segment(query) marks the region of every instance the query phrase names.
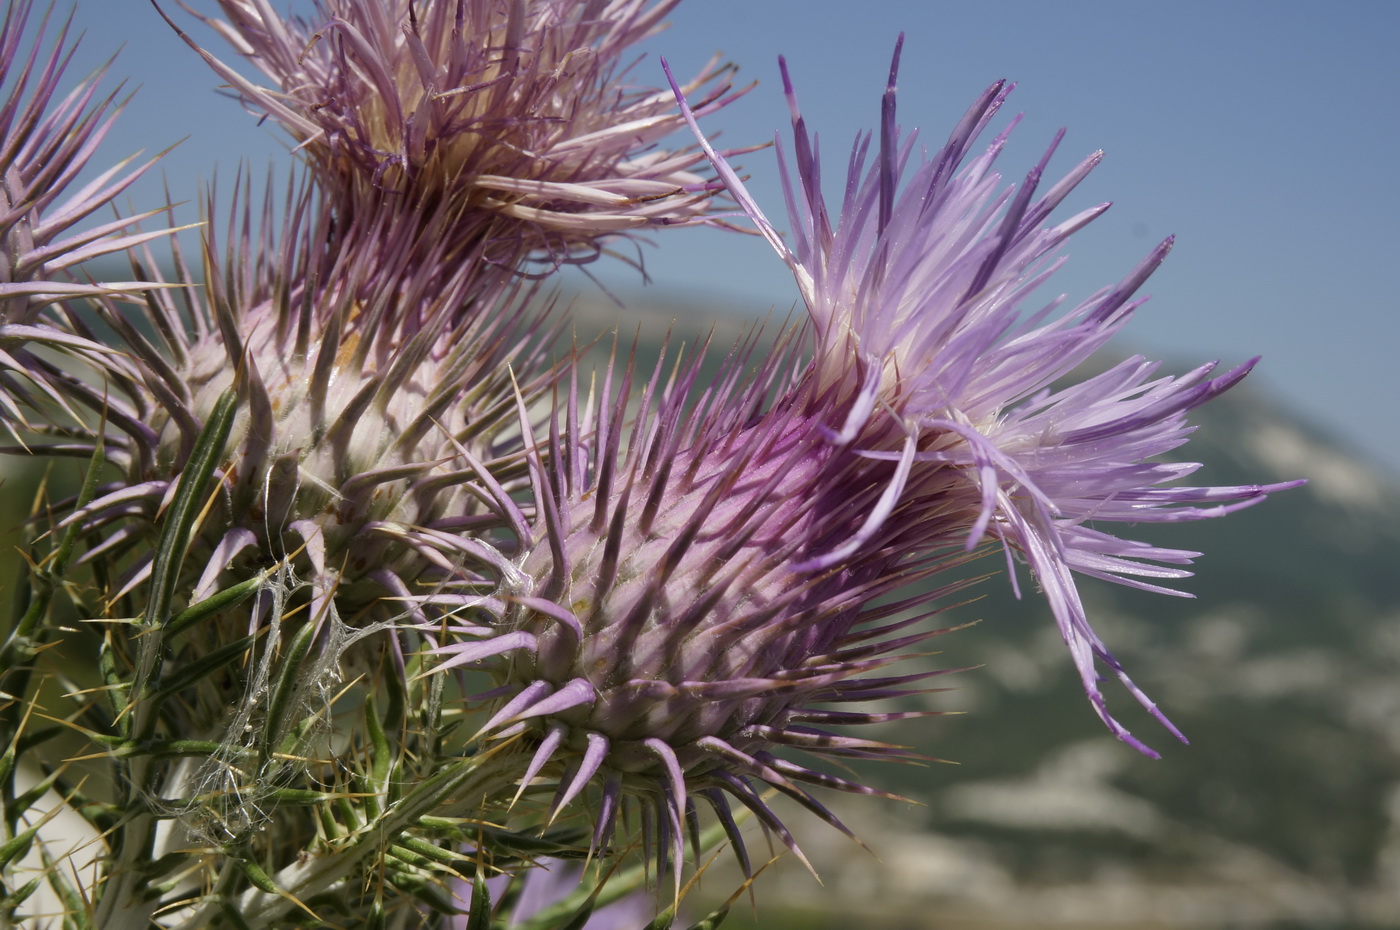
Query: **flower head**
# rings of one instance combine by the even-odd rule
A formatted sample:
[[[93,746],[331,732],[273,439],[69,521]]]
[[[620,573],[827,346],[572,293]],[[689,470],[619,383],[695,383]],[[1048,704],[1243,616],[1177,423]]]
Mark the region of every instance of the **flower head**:
[[[912,506],[949,511],[944,520],[887,523],[855,559],[813,571],[809,562],[857,532],[900,466],[828,441],[821,415],[828,400],[809,371],[792,375],[799,341],[792,335],[747,381],[739,376],[753,348],[735,350],[713,387],[700,391],[701,352],[679,364],[668,380],[659,366],[648,383],[634,427],[625,429],[630,377],[584,405],[572,393],[552,427],[550,447],[533,450],[531,465],[536,510],[532,522],[502,497],[496,506],[513,517],[521,544],[516,577],[503,578],[502,597],[476,599],[492,623],[457,622],[432,627],[453,637],[440,648],[443,669],[486,662],[501,681],[495,712],[482,731],[502,736],[526,733],[532,754],[521,778],[521,791],[542,771],[558,777],[557,812],[596,780],[602,787],[594,844],[606,843],[624,801],[635,799],[678,863],[694,797],[702,797],[729,823],[729,801],[738,800],[790,844],[792,839],[753,785],[771,785],[840,827],[804,784],[877,795],[880,791],[781,756],[794,749],[829,757],[910,758],[906,749],[830,730],[921,715],[926,712],[840,710],[828,706],[899,697],[931,673],[865,678],[935,632],[911,628],[937,610],[907,616],[908,604],[888,598],[900,588],[966,562],[960,529],[975,516],[977,501],[953,468],[930,466],[905,487]],[[944,600],[963,585],[951,582],[923,599]]]
[[[298,576],[312,585],[319,619],[332,596],[340,617],[370,611],[361,624],[399,611],[383,602],[438,574],[451,575],[465,553],[478,553],[470,530],[478,521],[466,486],[518,453],[520,438],[501,436],[512,424],[513,397],[535,395],[550,378],[541,359],[538,326],[520,319],[535,288],[516,282],[484,295],[463,279],[429,280],[396,256],[390,239],[374,261],[326,247],[335,217],[305,188],[289,199],[285,227],[277,236],[251,241],[235,219],[223,255],[214,233],[205,233],[206,296],[155,293],[135,315],[107,299],[96,304],[99,314],[123,339],[124,356],[99,368],[106,380],[109,428],[102,435],[85,423],[66,428],[84,441],[69,452],[104,446],[104,458],[125,473],[64,521],[94,535],[138,533],[163,510],[222,394],[234,392],[239,408],[219,471],[224,490],[216,516],[193,544],[209,564],[189,595],[196,601],[248,567],[290,558]],[[462,316],[451,305],[469,291],[477,312]],[[150,555],[132,567],[131,584],[141,581],[153,562]],[[164,335],[158,344],[142,334],[149,329]],[[268,222],[274,214],[270,199],[262,213]],[[74,383],[69,392],[95,391]]]
[[[902,750],[833,730],[901,716],[838,707],[902,694],[923,675],[865,678],[925,637],[900,610],[945,601],[961,584],[890,601],[911,584],[964,563],[987,536],[1026,560],[1045,591],[1095,707],[1114,734],[1151,753],[1105,710],[1095,664],[1104,662],[1154,712],[1086,622],[1072,570],[1156,591],[1151,579],[1181,577],[1192,553],[1121,540],[1091,523],[1185,520],[1221,515],[1289,485],[1199,488],[1170,485],[1196,466],[1153,461],[1186,439],[1185,413],[1237,382],[1249,366],[1209,379],[1210,365],[1179,378],[1149,379],[1154,367],[1136,358],[1068,388],[1051,387],[1123,325],[1138,304],[1133,294],[1167,252],[1164,244],[1122,282],[1065,311],[1057,300],[1027,315],[1023,306],[1057,264],[1056,249],[1103,207],[1045,226],[1048,217],[1099,159],[1094,155],[1043,194],[1037,192],[1048,154],[1019,188],[1003,189],[992,168],[1006,135],[975,156],[970,147],[1006,97],[1000,83],[984,94],[932,158],[921,158],[895,123],[893,68],[874,163],[867,171],[868,135],[857,141],[838,218],[821,197],[817,155],[793,100],[797,185],[788,189],[796,241],[788,247],[719,154],[709,154],[733,194],[793,271],[810,314],[815,346],[805,365],[790,341],[744,382],[742,349],[714,385],[701,391],[696,362],[652,377],[625,445],[623,399],[582,405],[571,392],[545,450],[532,450],[533,520],[500,496],[522,545],[498,597],[478,599],[492,622],[449,625],[444,667],[485,663],[501,681],[487,733],[525,734],[532,753],[520,789],[543,772],[557,778],[556,811],[594,782],[601,785],[595,842],[605,841],[621,802],[630,796],[653,808],[652,825],[678,858],[693,796],[710,799],[722,820],[735,799],[790,843],[787,833],[754,787],[767,783],[837,823],[803,785],[880,792],[786,757],[794,749],[818,755],[900,758]]]
[[[602,238],[648,227],[703,220],[711,197],[710,185],[690,169],[705,160],[699,150],[663,151],[655,143],[682,126],[670,92],[626,86],[626,51],[657,30],[677,0],[649,6],[647,0],[534,0],[504,4],[482,0],[320,0],[315,20],[277,17],[265,2],[219,0],[227,20],[209,21],[237,51],[273,80],[274,88],[257,85],[200,49],[202,55],[252,107],[268,113],[290,133],[320,182],[348,214],[387,199],[430,232],[455,227],[452,235],[481,249],[487,261],[513,268],[528,256],[552,265],[595,258]],[[729,68],[709,65],[690,87],[714,84],[700,110],[722,106]]]
[[[1186,577],[1194,553],[1118,538],[1094,524],[1175,522],[1221,516],[1302,481],[1267,486],[1193,487],[1172,484],[1197,470],[1198,464],[1156,461],[1188,439],[1187,413],[1240,381],[1254,361],[1212,378],[1213,362],[1179,377],[1153,377],[1158,365],[1136,356],[1075,385],[1055,386],[1123,327],[1144,300],[1134,295],[1171,248],[1167,239],[1121,281],[1066,310],[1061,297],[1026,312],[1033,293],[1063,261],[1058,251],[1068,237],[1108,209],[1104,203],[1049,226],[1045,220],[1101,159],[1096,152],[1042,193],[1041,180],[1062,132],[1019,186],[1003,186],[993,167],[1010,127],[978,154],[971,148],[1012,89],[1000,81],[980,96],[932,158],[918,152],[915,133],[903,134],[894,117],[899,45],[895,48],[873,164],[866,166],[871,137],[858,139],[848,166],[841,209],[834,218],[823,197],[816,144],[808,135],[784,64],[782,77],[793,115],[796,185],[783,174],[794,243],[789,247],[720,155],[706,148],[731,193],[792,271],[817,333],[815,376],[835,403],[828,418],[830,442],[899,462],[899,471],[858,535],[808,563],[816,571],[853,557],[890,520],[919,520],[902,485],[929,467],[950,467],[979,502],[963,531],[969,550],[989,534],[1025,560],[1047,598],[1096,712],[1116,736],[1155,756],[1108,713],[1098,682],[1102,663],[1174,734],[1181,735],[1134,684],[1089,625],[1072,571],[1147,590],[1178,593],[1156,582]],[[860,433],[881,416],[897,421],[903,434],[898,449],[863,446]]]

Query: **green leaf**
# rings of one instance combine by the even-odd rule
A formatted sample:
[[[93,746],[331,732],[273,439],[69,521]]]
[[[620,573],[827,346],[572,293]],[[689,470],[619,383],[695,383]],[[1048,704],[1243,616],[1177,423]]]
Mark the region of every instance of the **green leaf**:
[[[16,753],[22,756],[35,747],[53,738],[71,732],[69,727],[52,726],[39,729],[27,729],[18,739],[16,745]]]
[[[717,909],[700,921],[692,925],[688,930],[716,930],[727,916],[730,909],[728,903],[724,906]]]
[[[15,810],[29,810],[47,793],[57,780],[59,772],[53,772],[43,779],[15,798]]]
[[[6,842],[0,845],[0,870],[4,869],[10,862],[28,852],[34,838],[38,832],[38,825],[25,830]]]
[[[263,588],[276,569],[264,569],[251,578],[221,590],[182,611],[170,620],[166,627],[166,637],[174,636],[200,621],[236,606],[250,596]]]
[[[331,805],[322,805],[317,810],[317,815],[324,838],[330,841],[334,841],[345,835],[345,831],[335,819],[335,813]]]
[[[282,741],[288,730],[291,717],[301,706],[301,696],[307,683],[301,674],[301,666],[316,636],[317,631],[314,625],[308,622],[297,631],[282,658],[269,702],[260,751],[263,759],[270,758],[281,746]]]
[[[378,817],[382,812],[379,796],[385,793],[396,761],[384,728],[381,723],[373,695],[366,696],[364,711],[365,728],[370,741],[372,760],[368,780],[360,778],[367,796],[365,801],[370,817]]]
[[[490,926],[492,903],[483,872],[479,866],[472,884],[472,897],[465,930],[490,930]]]
[[[90,900],[69,883],[61,866],[47,852],[46,848],[41,845],[39,851],[43,868],[43,877],[51,891],[59,898],[66,912],[73,915],[82,915],[90,913]]]
[[[387,930],[388,924],[387,914],[381,898],[377,896],[370,906],[369,913],[365,919],[364,930]]]
[[[160,688],[150,697],[157,705],[238,659],[258,637],[254,635],[241,638],[189,663],[181,663],[178,671],[162,679]]]
[[[283,891],[279,888],[272,879],[258,864],[246,859],[235,859],[235,864],[253,886],[270,894],[282,895]]]
[[[309,806],[326,803],[334,794],[310,789],[278,788],[269,791],[259,797],[260,801],[265,800],[273,804],[291,806]]]
[[[165,514],[153,561],[150,583],[150,598],[142,615],[140,645],[137,668],[133,679],[131,693],[136,699],[132,728],[138,737],[150,737],[156,725],[155,708],[140,700],[153,679],[158,678],[164,646],[164,633],[170,621],[175,592],[192,537],[208,494],[209,485],[226,446],[237,410],[237,398],[232,388],[221,394],[195,443],[178,481],[173,499]]]
[[[389,846],[387,852],[396,859],[409,866],[420,868],[428,868],[432,866],[433,861],[397,843]]]
[[[231,387],[221,394],[202,430],[181,473],[174,498],[166,513],[153,565],[151,579],[151,599],[145,613],[145,624],[164,629],[172,619],[170,609],[182,564],[186,556],[196,523],[208,494],[209,483],[226,447],[237,410],[237,395]]]
[[[131,719],[125,712],[130,696],[129,684],[118,666],[115,650],[109,644],[105,644],[99,652],[99,667],[106,687],[103,689],[116,734],[125,739],[131,737]]]
[[[463,856],[452,850],[440,847],[419,838],[405,835],[398,839],[397,844],[418,855],[449,866],[454,865],[463,861]]]
[[[347,832],[353,833],[358,831],[364,826],[364,821],[348,797],[341,796],[336,799],[335,803]]]
[[[37,877],[30,880],[18,889],[0,898],[0,915],[9,920],[9,924],[0,919],[0,924],[7,925],[12,924],[14,911],[38,889],[41,883],[41,878]]]
[[[509,864],[515,861],[528,861],[543,856],[564,859],[581,859],[587,856],[588,847],[586,830],[575,827],[563,826],[554,828],[539,836],[483,826],[476,831],[478,845],[492,854],[493,860],[501,864]]]
[[[110,754],[116,758],[149,758],[196,756],[210,756],[220,752],[223,747],[219,742],[207,740],[123,740],[114,742],[109,738],[97,737],[98,742],[111,743]]]
[[[569,921],[562,926],[559,930],[583,930],[591,918],[597,905],[597,894],[588,897]]]

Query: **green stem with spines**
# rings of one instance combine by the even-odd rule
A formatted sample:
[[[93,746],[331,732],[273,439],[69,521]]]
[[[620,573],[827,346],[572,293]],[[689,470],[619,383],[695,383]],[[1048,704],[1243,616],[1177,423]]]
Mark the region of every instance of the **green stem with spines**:
[[[173,608],[176,590],[209,489],[228,442],[238,407],[237,393],[231,388],[220,395],[193,446],[179,478],[171,504],[165,512],[148,584],[150,597],[138,623],[136,668],[126,690],[128,705],[120,709],[118,719],[129,718],[125,733],[138,743],[153,740],[160,720],[160,675],[168,627],[175,616]],[[125,759],[114,758],[118,804],[126,814],[125,822],[111,833],[109,869],[94,911],[94,925],[105,930],[146,930],[160,901],[149,893],[157,821],[146,798],[156,795],[154,755],[138,754]]]
[[[387,808],[382,815],[342,839],[333,850],[279,870],[239,896],[234,908],[253,926],[265,926],[332,888],[377,855],[381,855],[418,824],[419,819],[443,808],[455,795],[474,812],[487,806],[489,798],[503,799],[519,776],[519,760],[508,754],[484,759],[473,757],[463,758],[433,774],[407,792],[402,799]],[[181,924],[178,930],[194,930],[208,925],[220,903],[212,901]]]

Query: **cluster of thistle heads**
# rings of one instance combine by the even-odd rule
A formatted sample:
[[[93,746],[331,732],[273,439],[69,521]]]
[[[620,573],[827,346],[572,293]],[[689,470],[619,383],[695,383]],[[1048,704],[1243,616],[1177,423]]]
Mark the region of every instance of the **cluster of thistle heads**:
[[[1189,412],[1241,380],[1253,364],[1168,375],[1136,356],[1077,381],[1067,377],[1128,323],[1170,239],[1114,284],[1075,302],[1043,294],[1067,240],[1108,205],[1059,209],[1099,161],[1097,152],[1047,182],[1058,135],[1022,179],[1005,182],[994,166],[1012,125],[993,129],[1011,86],[992,84],[942,140],[903,130],[895,114],[897,45],[875,132],[858,136],[842,175],[826,179],[784,66],[792,135],[776,144],[789,229],[772,222],[700,125],[740,94],[718,61],[685,82],[634,54],[679,0],[317,0],[304,19],[278,15],[265,0],[218,0],[224,18],[206,20],[250,67],[233,68],[168,23],[248,107],[292,137],[296,180],[281,188],[241,175],[227,198],[207,193],[193,254],[171,208],[123,209],[124,193],[154,162],[94,170],[100,143],[120,110],[101,73],[71,82],[67,31],[20,0],[9,5],[0,42],[5,97],[0,112],[0,416],[8,458],[56,463],[32,522],[32,578],[5,650],[6,739],[21,740],[41,679],[68,685],[67,731],[84,733],[108,753],[114,783],[98,792],[54,758],[43,763],[44,784],[84,810],[101,833],[91,912],[108,920],[137,899],[152,913],[292,920],[339,881],[380,908],[390,886],[422,916],[468,860],[476,871],[439,911],[468,914],[489,879],[568,849],[602,863],[633,847],[679,882],[690,843],[712,822],[752,870],[737,814],[797,850],[771,799],[782,794],[843,830],[818,793],[882,794],[829,762],[909,757],[860,728],[929,712],[908,709],[930,674],[890,667],[940,630],[928,620],[967,596],[970,560],[989,553],[1032,580],[1050,606],[1093,709],[1116,737],[1153,754],[1110,714],[1099,682],[1108,674],[1179,737],[1092,630],[1077,588],[1082,576],[1167,593],[1196,554],[1114,535],[1116,525],[1196,520],[1231,513],[1286,485],[1213,487],[1182,483],[1198,466],[1161,459],[1187,440]],[[620,246],[694,224],[756,233],[791,270],[806,317],[775,339],[688,348],[641,368],[624,342],[602,366],[555,347],[563,318],[550,277],[566,265],[627,259]],[[205,880],[151,877],[163,842],[201,851]],[[369,828],[428,862],[347,853]],[[98,673],[62,666],[95,650]],[[393,875],[367,899],[367,869]],[[539,837],[567,825],[575,833],[551,846]],[[207,862],[237,861],[234,878]]]

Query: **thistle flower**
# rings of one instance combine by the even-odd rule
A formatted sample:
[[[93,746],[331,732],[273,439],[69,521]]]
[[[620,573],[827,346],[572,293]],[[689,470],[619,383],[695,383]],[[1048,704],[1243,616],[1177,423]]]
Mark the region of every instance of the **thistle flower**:
[[[314,21],[278,18],[267,4],[250,0],[219,0],[227,20],[205,20],[276,85],[261,87],[190,43],[250,106],[271,116],[297,141],[298,149],[338,208],[350,216],[387,199],[401,219],[430,237],[444,233],[478,248],[490,263],[515,268],[529,256],[552,266],[595,259],[605,238],[649,227],[705,220],[712,190],[692,168],[705,160],[699,150],[662,151],[655,143],[682,126],[670,92],[627,87],[623,54],[655,31],[678,0],[648,6],[647,0],[524,0],[503,4],[490,0],[393,0],[320,0]],[[724,105],[729,68],[710,63],[688,88],[714,85],[697,109],[706,113]]]
[[[532,449],[533,521],[501,494],[495,503],[522,541],[516,577],[503,579],[503,596],[476,600],[494,618],[490,626],[458,621],[441,630],[457,639],[438,648],[443,669],[484,662],[502,680],[494,713],[481,732],[504,737],[526,732],[532,753],[521,778],[521,792],[543,771],[557,775],[556,813],[596,780],[602,784],[593,844],[606,845],[625,802],[640,801],[645,836],[655,840],[662,869],[671,855],[679,866],[685,830],[695,828],[694,797],[703,797],[727,826],[744,867],[748,861],[730,816],[730,798],[747,807],[796,851],[790,835],[750,782],[768,783],[845,830],[801,783],[873,795],[883,792],[777,756],[786,746],[834,757],[913,758],[904,748],[829,732],[826,727],[877,723],[929,713],[838,711],[820,706],[901,697],[930,673],[881,678],[857,677],[884,666],[935,632],[908,629],[937,610],[904,616],[916,602],[882,603],[883,596],[966,561],[959,529],[975,516],[977,502],[953,469],[934,466],[909,485],[908,496],[929,511],[947,509],[947,519],[888,524],[860,555],[837,567],[811,572],[804,563],[855,533],[890,481],[897,466],[828,441],[821,420],[831,402],[808,372],[793,376],[798,341],[793,333],[747,381],[739,376],[754,346],[736,350],[712,390],[697,390],[702,351],[679,365],[667,384],[659,365],[642,395],[641,411],[625,441],[630,373],[615,390],[611,377],[586,404],[572,391],[550,430],[550,447]],[[916,601],[945,599],[963,586],[952,582]]]
[[[1182,567],[1200,554],[1118,538],[1093,524],[1177,522],[1222,516],[1304,482],[1205,488],[1173,485],[1199,468],[1199,464],[1153,461],[1187,441],[1186,414],[1239,382],[1258,359],[1212,378],[1213,362],[1178,377],[1153,377],[1159,365],[1134,356],[1072,387],[1054,387],[1122,328],[1145,299],[1133,297],[1172,247],[1168,238],[1122,280],[1065,311],[1062,296],[1026,315],[1023,305],[1063,260],[1057,252],[1067,238],[1109,208],[1102,203],[1049,227],[1046,218],[1102,158],[1095,152],[1037,198],[1043,174],[1064,133],[1059,134],[1019,187],[1003,188],[993,166],[1011,127],[978,156],[970,148],[1012,90],[1004,81],[993,85],[974,103],[937,153],[912,165],[917,133],[902,134],[894,116],[900,37],[884,98],[876,163],[865,168],[870,136],[858,138],[848,168],[840,214],[834,221],[824,199],[816,143],[809,137],[784,63],[783,84],[793,116],[796,186],[783,168],[794,244],[788,246],[720,155],[702,141],[728,189],[793,273],[818,337],[813,373],[823,391],[843,400],[828,420],[830,442],[898,463],[898,473],[858,534],[803,566],[815,571],[842,564],[892,520],[926,518],[905,505],[907,483],[928,467],[952,467],[979,503],[964,532],[969,551],[988,535],[1025,560],[1052,608],[1093,708],[1112,732],[1146,754],[1156,756],[1109,714],[1099,684],[1101,662],[1172,734],[1185,739],[1129,677],[1089,624],[1072,571],[1149,591],[1182,594],[1157,582],[1190,576]],[[898,450],[864,447],[859,433],[881,417],[896,419],[904,436]]]
[[[122,475],[60,521],[100,544],[86,558],[110,558],[148,536],[224,394],[236,394],[239,408],[218,472],[224,489],[217,512],[191,544],[208,565],[187,594],[191,603],[271,562],[290,559],[298,577],[312,586],[313,617],[351,616],[368,609],[360,625],[387,618],[401,608],[380,601],[439,574],[459,579],[458,563],[481,552],[472,531],[481,521],[467,486],[493,469],[504,478],[521,439],[507,436],[516,395],[534,396],[551,378],[542,362],[539,326],[520,319],[535,289],[518,282],[487,296],[472,288],[469,276],[431,281],[400,259],[408,240],[386,240],[374,260],[325,247],[335,216],[317,204],[314,190],[302,187],[281,207],[266,197],[259,218],[268,229],[279,211],[288,219],[282,233],[262,240],[250,235],[251,213],[235,208],[226,255],[211,232],[203,244],[207,295],[152,292],[136,315],[105,297],[94,305],[101,319],[119,335],[125,354],[95,363],[106,384],[102,391],[72,377],[61,385],[66,398],[96,409],[105,403],[105,428],[83,421],[38,427],[41,433],[63,432],[69,441],[60,446],[35,444],[35,454],[90,455],[97,446]],[[153,550],[139,549],[114,597],[147,581],[157,557]],[[478,312],[462,315],[450,304],[469,291]],[[191,277],[176,248],[178,276]]]
[[[695,361],[665,382],[656,371],[625,446],[622,403],[604,390],[594,405],[569,395],[548,446],[531,457],[537,507],[532,523],[503,496],[496,500],[522,540],[521,580],[483,608],[496,613],[492,625],[457,624],[458,640],[439,647],[446,667],[483,663],[502,681],[488,732],[526,735],[534,750],[520,789],[543,772],[557,778],[556,811],[598,781],[595,843],[605,843],[622,802],[630,796],[652,811],[643,824],[678,858],[696,794],[707,798],[724,821],[734,798],[791,845],[791,837],[754,789],[765,782],[841,826],[808,791],[807,784],[873,795],[879,791],[783,757],[792,748],[827,756],[902,757],[900,748],[835,733],[831,727],[887,721],[905,714],[827,708],[906,694],[921,675],[863,678],[933,632],[910,632],[900,610],[945,602],[962,583],[888,602],[911,584],[966,562],[987,536],[1026,560],[1051,603],[1094,706],[1115,735],[1152,754],[1105,711],[1094,663],[1104,662],[1165,723],[1088,626],[1070,570],[1156,591],[1151,579],[1183,577],[1192,553],[1123,540],[1087,525],[1090,521],[1159,522],[1219,516],[1294,484],[1209,488],[1163,486],[1197,467],[1150,461],[1185,441],[1184,414],[1240,380],[1249,364],[1212,379],[1208,365],[1179,378],[1148,379],[1155,366],[1135,358],[1070,388],[1049,388],[1123,326],[1139,302],[1132,296],[1166,253],[1166,243],[1118,284],[1063,312],[1059,300],[1023,318],[1023,303],[1057,265],[1056,248],[1104,209],[1096,207],[1049,227],[1044,221],[1099,159],[1095,154],[1037,198],[1049,152],[1020,188],[1002,191],[991,167],[1007,136],[970,158],[971,147],[1009,90],[997,83],[978,100],[934,157],[915,161],[914,135],[902,137],[893,115],[898,47],[885,98],[876,163],[866,170],[870,136],[856,141],[840,216],[833,220],[821,196],[818,160],[783,72],[794,115],[797,186],[788,188],[796,241],[787,246],[724,160],[692,125],[730,191],[793,271],[811,316],[814,356],[800,365],[791,340],[744,383],[740,351],[715,386],[699,393]]]

